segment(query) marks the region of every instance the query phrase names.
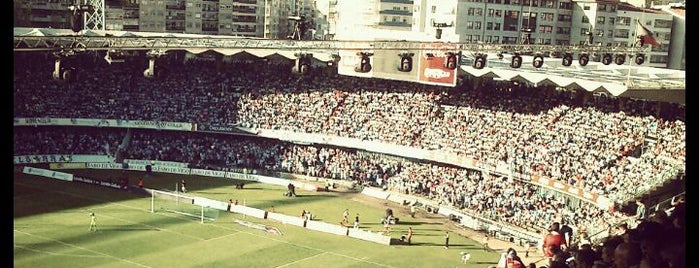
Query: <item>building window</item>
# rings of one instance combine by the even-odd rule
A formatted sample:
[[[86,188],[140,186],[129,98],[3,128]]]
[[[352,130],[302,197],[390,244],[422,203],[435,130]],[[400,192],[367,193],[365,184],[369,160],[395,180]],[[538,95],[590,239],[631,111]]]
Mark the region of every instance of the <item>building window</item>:
[[[482,16],[483,10],[482,8],[478,8],[476,9],[475,10],[475,15],[478,16]]]
[[[610,4],[610,12],[616,12],[616,5]]]
[[[542,21],[554,21],[554,14],[552,13],[542,13]]]
[[[606,11],[607,6],[605,5],[607,4],[598,4],[597,9],[599,11]]]
[[[582,16],[582,21],[580,22],[585,23],[589,23],[589,18],[585,15]]]
[[[474,27],[474,29],[479,30],[482,28],[482,23],[480,22],[475,22]]]
[[[559,14],[558,17],[558,21],[564,22],[568,22],[571,21],[572,18],[571,15]]]
[[[615,21],[615,18],[614,17],[610,17],[609,19],[609,23],[610,25],[614,25]]]
[[[469,29],[473,29],[473,23],[474,22],[471,21],[467,22],[467,27],[465,28]]]
[[[486,30],[492,30],[493,26],[493,23],[491,22],[487,22],[486,25]]]
[[[583,36],[587,35],[588,33],[588,29],[586,28],[581,28],[580,31],[580,35]]]
[[[590,6],[586,4],[583,5],[583,10],[590,10]]]
[[[468,8],[467,13],[467,15],[472,16],[474,15],[474,8]]]
[[[661,46],[652,46],[651,51],[654,52],[668,52],[669,50],[669,44],[661,44]]]
[[[543,25],[542,24],[539,28],[540,33],[544,33],[548,34],[552,33],[553,29],[553,26]]]
[[[494,15],[495,10],[493,9],[488,9],[488,17],[493,17]]]
[[[671,39],[671,35],[672,37],[671,33],[664,33],[663,36],[664,36],[663,40],[668,41],[672,40]]]
[[[517,39],[519,39],[516,37],[503,37],[502,39],[502,43],[505,44],[515,44],[517,43]]]
[[[499,43],[499,36],[493,36],[492,42],[495,43]]]
[[[604,24],[605,22],[605,17],[603,16],[598,16],[597,19],[597,23],[600,24]]]
[[[650,63],[667,63],[668,61],[668,56],[664,55],[651,55],[650,59]]]
[[[570,28],[568,27],[557,27],[556,35],[557,34],[570,34]]]
[[[432,14],[436,13],[436,6],[432,6],[431,8],[431,12]]]
[[[629,26],[631,22],[631,18],[629,17],[617,17],[617,19],[616,20],[619,25]]]
[[[655,20],[655,28],[671,28],[672,26],[672,21],[670,20],[666,20],[659,19]]]
[[[501,24],[499,23],[495,23],[493,29],[494,30],[500,30],[501,28]]]
[[[616,38],[628,38],[629,36],[629,30],[627,29],[617,29],[614,36]]]

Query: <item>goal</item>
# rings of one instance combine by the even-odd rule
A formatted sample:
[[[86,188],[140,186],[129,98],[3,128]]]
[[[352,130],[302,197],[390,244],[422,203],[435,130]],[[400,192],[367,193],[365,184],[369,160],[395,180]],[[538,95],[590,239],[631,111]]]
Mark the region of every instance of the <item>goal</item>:
[[[190,217],[197,218],[201,223],[214,221],[218,216],[219,210],[203,205],[195,203],[195,197],[189,196],[179,193],[156,190],[151,190],[151,213],[166,212],[174,213]]]

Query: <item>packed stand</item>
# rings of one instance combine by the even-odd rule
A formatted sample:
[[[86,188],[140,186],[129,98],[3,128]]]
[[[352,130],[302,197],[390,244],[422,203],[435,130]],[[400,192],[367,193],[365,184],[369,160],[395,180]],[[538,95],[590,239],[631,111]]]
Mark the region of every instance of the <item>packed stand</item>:
[[[619,99],[593,97],[583,105],[576,93],[494,83],[483,89],[456,93],[445,88],[396,81],[335,76],[317,76],[310,80],[271,72],[274,68],[268,64],[237,64],[218,69],[210,62],[174,63],[166,79],[156,80],[142,78],[143,64],[95,65],[92,72],[82,72],[80,81],[68,85],[50,79],[50,61],[40,61],[48,64],[36,64],[15,68],[15,117],[76,117],[176,121],[218,126],[280,129],[372,140],[420,148],[451,152],[473,158],[491,168],[503,164],[511,166],[518,175],[550,177],[618,201],[627,200],[639,192],[630,183],[637,178],[657,172],[661,165],[683,167],[685,163],[685,138],[684,109],[679,109],[661,117],[651,116],[654,103],[626,99],[622,110]],[[658,138],[655,144],[646,146],[649,134]],[[56,94],[65,90],[72,94]],[[647,154],[641,158],[639,151]]]
[[[122,140],[126,134],[126,130],[122,129],[92,128],[68,127],[15,127],[13,133],[14,145],[13,150],[14,156],[27,155],[69,154],[103,155],[115,156]]]
[[[436,202],[441,205],[446,205],[461,209],[470,214],[480,216],[484,218],[533,231],[545,230],[553,220],[563,218],[567,219],[578,229],[585,229],[595,226],[609,226],[616,223],[624,216],[620,213],[609,213],[595,206],[583,202],[577,207],[568,206],[564,197],[557,197],[546,192],[534,185],[520,181],[472,170],[415,162],[408,162],[403,165],[402,172],[388,180],[387,189],[411,195],[423,196]]]
[[[231,170],[238,170],[243,168],[255,170],[274,171],[326,178],[356,181],[361,184],[378,185],[390,177],[400,172],[401,167],[400,160],[389,158],[376,154],[355,152],[356,150],[327,147],[303,146],[276,140],[234,135],[188,132],[135,131],[130,145],[123,155],[128,159],[139,159],[172,161],[190,163],[190,166],[208,169]]]

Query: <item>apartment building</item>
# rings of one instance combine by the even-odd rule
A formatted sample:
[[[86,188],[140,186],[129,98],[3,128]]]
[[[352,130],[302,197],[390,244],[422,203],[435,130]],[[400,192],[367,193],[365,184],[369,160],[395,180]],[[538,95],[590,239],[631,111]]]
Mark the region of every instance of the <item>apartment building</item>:
[[[72,5],[73,1],[71,0],[14,0],[13,4],[14,16],[14,27],[21,27],[44,28],[71,28],[70,17],[71,19],[71,14],[68,8]]]
[[[433,25],[435,17],[431,17],[434,13],[441,14],[436,10],[442,10],[441,15],[442,21],[450,22],[454,20],[453,30],[461,42],[478,42],[504,44],[525,44],[584,45],[588,43],[610,47],[635,45],[636,40],[636,21],[641,21],[645,27],[653,31],[661,46],[652,48],[646,56],[645,66],[658,67],[666,67],[669,61],[668,52],[672,35],[673,15],[657,10],[641,8],[616,0],[458,0],[455,4],[455,15],[451,16],[453,1],[423,0],[414,9],[415,21],[418,25],[413,26],[414,30],[430,32],[436,31]],[[443,33],[448,31],[443,28]]]

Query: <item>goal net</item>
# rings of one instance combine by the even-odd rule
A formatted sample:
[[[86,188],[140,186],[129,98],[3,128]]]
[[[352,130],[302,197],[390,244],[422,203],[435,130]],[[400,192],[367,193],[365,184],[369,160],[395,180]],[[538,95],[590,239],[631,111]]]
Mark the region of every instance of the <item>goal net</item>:
[[[202,222],[201,223],[214,221],[218,216],[219,210],[211,207],[198,204],[195,204],[195,199],[196,198],[179,193],[156,190],[151,190],[151,213],[166,212],[174,213],[190,217],[196,218]]]

